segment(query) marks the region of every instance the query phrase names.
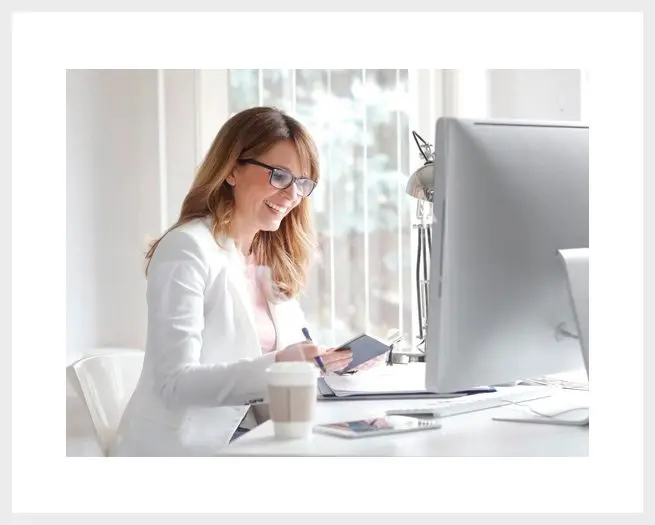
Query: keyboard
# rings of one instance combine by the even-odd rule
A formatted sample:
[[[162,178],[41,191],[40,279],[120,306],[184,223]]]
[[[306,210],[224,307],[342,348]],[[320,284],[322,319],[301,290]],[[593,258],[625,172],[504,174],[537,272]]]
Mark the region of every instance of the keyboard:
[[[531,387],[516,386],[507,388],[499,387],[497,392],[475,394],[454,398],[424,401],[419,405],[410,408],[387,410],[387,415],[407,415],[427,417],[447,417],[519,403],[552,397],[553,393],[553,388],[529,386]]]
[[[519,383],[522,385],[538,385],[554,387],[573,390],[589,391],[589,386],[588,382],[572,381],[544,376],[522,381]]]

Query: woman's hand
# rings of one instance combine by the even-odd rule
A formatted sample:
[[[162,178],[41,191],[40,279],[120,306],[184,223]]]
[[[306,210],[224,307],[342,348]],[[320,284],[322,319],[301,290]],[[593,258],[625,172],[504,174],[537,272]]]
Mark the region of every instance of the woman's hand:
[[[352,350],[349,348],[323,348],[320,356],[327,372],[337,372],[346,368],[352,360]]]
[[[291,345],[276,353],[275,359],[277,362],[292,361],[306,361],[316,364],[316,357],[320,357],[326,370],[329,372],[339,371],[347,367],[352,360],[352,351],[349,349],[341,349],[320,347],[311,342],[302,342]]]
[[[369,360],[354,368],[355,371],[364,371],[385,363],[388,357],[388,352],[380,355],[374,358]]]

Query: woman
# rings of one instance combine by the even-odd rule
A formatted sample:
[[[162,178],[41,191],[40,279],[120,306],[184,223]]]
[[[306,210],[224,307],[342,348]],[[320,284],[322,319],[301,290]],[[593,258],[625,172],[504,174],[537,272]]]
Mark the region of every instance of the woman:
[[[320,356],[328,372],[345,368],[352,358],[351,352],[321,349],[303,338],[304,316],[295,298],[304,286],[314,242],[308,198],[320,179],[316,147],[306,130],[296,120],[273,108],[260,107],[246,110],[230,118],[218,133],[184,201],[178,222],[153,245],[146,257],[148,320],[147,342],[142,374],[123,416],[113,451],[114,455],[162,456],[211,455],[231,440],[252,405],[267,398],[265,371],[275,361],[311,361]]]

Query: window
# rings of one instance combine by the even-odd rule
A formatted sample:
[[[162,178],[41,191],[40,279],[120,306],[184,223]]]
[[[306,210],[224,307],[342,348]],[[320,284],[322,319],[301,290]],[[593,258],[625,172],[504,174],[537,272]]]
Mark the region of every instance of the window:
[[[255,105],[274,105],[297,117],[311,132],[319,148],[322,173],[321,182],[311,197],[319,236],[319,261],[312,270],[309,285],[301,300],[315,338],[323,344],[335,344],[364,331],[384,337],[392,330],[400,330],[407,342],[417,342],[415,269],[417,241],[412,229],[416,222],[417,201],[405,194],[407,177],[423,163],[411,136],[415,130],[430,143],[434,142],[435,121],[442,115],[468,117],[580,119],[581,91],[587,91],[588,82],[581,81],[577,70],[285,70],[201,70],[198,85],[202,115],[199,121],[199,157],[205,152],[216,131],[228,116]]]
[[[337,343],[364,331],[383,337],[391,330],[400,330],[408,339],[412,337],[413,280],[412,219],[416,203],[404,191],[410,169],[410,124],[411,110],[414,106],[408,70],[250,70],[228,70],[228,111],[230,115],[255,105],[272,105],[291,113],[308,128],[319,148],[322,174],[321,182],[311,197],[319,240],[319,260],[312,270],[308,288],[300,299],[317,341],[327,344]],[[418,158],[418,149],[411,154]]]

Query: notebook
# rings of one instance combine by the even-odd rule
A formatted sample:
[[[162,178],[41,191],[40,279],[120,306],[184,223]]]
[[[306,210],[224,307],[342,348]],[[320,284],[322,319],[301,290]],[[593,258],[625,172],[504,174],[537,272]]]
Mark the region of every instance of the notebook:
[[[348,372],[363,364],[368,361],[386,353],[390,351],[391,347],[384,342],[368,334],[361,334],[337,347],[340,348],[350,348],[353,354],[352,362],[344,369],[340,373]]]

